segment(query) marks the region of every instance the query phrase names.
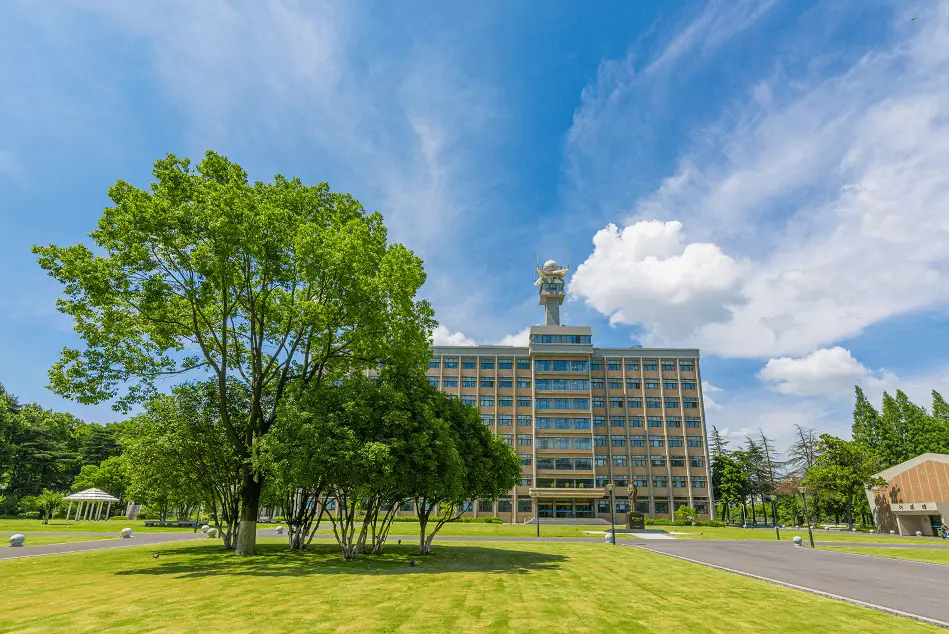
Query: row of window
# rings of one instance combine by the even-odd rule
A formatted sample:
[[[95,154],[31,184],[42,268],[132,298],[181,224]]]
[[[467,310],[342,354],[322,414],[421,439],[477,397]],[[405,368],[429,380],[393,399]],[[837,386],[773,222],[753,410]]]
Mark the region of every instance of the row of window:
[[[515,365],[519,369],[530,369],[530,360],[526,358],[510,359],[501,358],[496,361],[492,358],[461,357],[461,369],[496,369],[513,369]],[[602,371],[604,367],[604,359],[595,359],[589,362],[585,361],[562,361],[536,360],[534,364],[535,370],[544,371],[562,371],[585,372],[589,370]],[[543,340],[536,343],[590,343],[589,336],[553,335],[534,335],[534,337],[551,338],[550,341]],[[663,372],[676,372],[676,360],[662,360],[661,364],[654,360],[642,361],[642,370],[647,371],[659,371],[660,364]],[[437,357],[430,359],[429,367],[435,369],[441,366],[450,369],[459,367],[459,357],[446,357],[441,359]],[[624,368],[620,359],[606,359],[606,369],[610,371],[620,371]],[[678,369],[684,372],[694,372],[694,360],[679,360]],[[640,362],[636,360],[626,360],[625,367],[627,372],[640,371]],[[554,341],[553,338],[566,338],[562,341]],[[569,341],[565,339],[579,339],[576,341]]]
[[[591,419],[587,417],[539,417],[535,419],[537,429],[569,429],[586,430],[591,428]],[[640,416],[610,416],[609,421],[611,428],[623,428],[627,426],[631,428],[643,428],[645,423],[650,428],[662,428],[664,424],[663,418],[659,416],[644,417]],[[674,429],[682,428],[683,423],[683,417],[677,416],[665,416],[665,426]],[[701,417],[693,416],[684,416],[685,428],[698,430],[701,426]],[[513,426],[515,417],[510,414],[498,414],[497,419],[498,426]],[[528,415],[517,415],[517,426],[528,427],[532,426],[532,417]],[[606,416],[593,416],[592,421],[592,427],[601,428],[606,426]],[[492,414],[482,414],[481,419],[484,424],[493,425],[496,417]]]
[[[683,438],[680,436],[648,436],[648,446],[653,447],[665,447],[668,440],[668,446],[674,448],[679,448],[683,446]],[[623,447],[627,446],[627,437],[614,435],[609,437],[602,435],[593,435],[593,442],[594,446],[601,447],[611,446],[616,447]],[[630,435],[628,438],[628,445],[634,447],[645,447],[647,442],[647,437],[643,435]],[[702,436],[686,436],[686,447],[701,448],[704,441]]]
[[[592,408],[606,408],[606,400],[601,397],[585,398],[545,398],[537,398],[534,402],[534,407],[538,410],[560,409],[565,410],[588,410]],[[526,396],[506,396],[482,395],[478,397],[471,395],[461,395],[460,398],[464,404],[473,406],[492,407],[496,404],[500,407],[513,407],[516,401],[517,407],[531,407],[531,398]],[[628,399],[614,398],[609,399],[609,409],[623,409],[627,406],[632,409],[643,409],[643,399],[638,397],[632,397]],[[646,397],[646,409],[662,409],[663,405],[668,409],[679,409],[680,399],[671,397],[660,399]],[[681,405],[683,409],[698,409],[698,398],[681,398]],[[451,398],[458,398],[457,395],[447,394]]]
[[[665,455],[657,456],[633,455],[631,456],[612,456],[612,463],[613,467],[645,467],[649,465],[653,467],[666,468],[666,459]],[[589,466],[580,466],[580,461],[587,465],[591,458],[558,458],[547,456],[537,456],[537,469],[555,469],[559,470],[584,469],[593,468]],[[686,463],[686,456],[669,456],[669,465],[674,468],[684,468]],[[688,456],[689,467],[696,468],[704,468],[705,463],[704,456]],[[592,461],[592,466],[599,467],[606,467],[610,465],[610,459],[606,456],[593,456]],[[531,466],[532,454],[520,454],[522,466]],[[576,461],[574,467],[560,465],[569,465],[571,460]]]
[[[538,344],[592,344],[592,335],[531,335],[531,343]]]
[[[611,409],[622,409],[626,406],[633,409],[642,409],[644,399],[640,397],[630,397],[626,399],[619,397],[610,397],[608,400],[603,397],[592,396],[592,408],[602,408],[606,407],[607,401]],[[666,397],[663,399],[656,397],[646,397],[645,400],[646,409],[662,409],[663,404],[668,409],[678,409],[680,405],[680,399],[677,397]],[[698,399],[693,397],[682,397],[681,404],[683,409],[698,409]]]
[[[589,450],[595,447],[627,447],[646,447],[647,437],[642,435],[616,436],[595,435],[592,439],[586,436],[566,437],[536,436],[536,449],[569,450]],[[702,448],[704,442],[702,436],[687,436],[684,445],[682,436],[648,436],[648,447],[661,448],[667,446],[671,448],[681,448],[685,446],[691,448]],[[517,434],[517,446],[529,446],[533,444],[534,437],[524,434]],[[502,440],[510,446],[514,446],[514,433],[501,433]]]
[[[590,502],[577,502],[572,505],[566,505],[558,502],[539,502],[538,513],[541,517],[551,517],[555,512],[558,517],[591,517],[593,506]],[[656,515],[668,515],[670,511],[670,503],[668,499],[655,499],[651,505]],[[500,496],[496,504],[498,513],[511,513],[513,509],[513,501],[511,496]],[[629,512],[630,508],[628,496],[615,496],[615,512],[621,514]],[[478,500],[477,505],[478,514],[493,514],[495,509],[495,502],[490,500]],[[516,504],[519,513],[533,513],[533,502],[531,498],[521,497]],[[703,497],[692,498],[692,505],[699,514],[708,514],[708,499]],[[597,514],[610,514],[610,499],[600,499],[596,501]],[[650,514],[650,499],[637,499],[635,505],[638,512]],[[411,512],[415,510],[415,504],[410,500],[399,505],[399,510],[403,512]],[[474,512],[475,504],[471,501],[465,501],[461,507],[462,512]],[[674,508],[690,505],[688,498],[674,498]],[[326,500],[325,507],[329,510],[335,510],[335,500]],[[383,505],[383,511],[389,510],[389,505]],[[572,488],[570,487],[551,487],[555,488]],[[538,478],[538,485],[542,482]]]
[[[630,485],[630,480],[625,477],[615,477],[611,480],[608,476],[599,476],[594,479],[585,479],[537,478],[537,488],[583,488],[606,487],[612,482],[615,487],[626,488]],[[653,488],[668,488],[671,483],[671,488],[687,488],[690,482],[690,478],[683,475],[653,475],[652,480]],[[649,477],[644,475],[634,475],[631,480],[633,486],[638,489],[647,488],[649,484]],[[691,476],[691,483],[691,487],[695,489],[703,489],[707,487],[707,478],[703,476]],[[532,486],[532,477],[528,475],[522,475],[519,481],[519,486]],[[565,461],[562,467],[558,464],[557,470],[569,471],[573,468]],[[582,470],[578,466],[576,470]]]
[[[601,379],[537,379],[534,386],[538,390],[587,390],[591,388],[595,390],[603,389],[607,384],[610,390],[623,390],[623,382],[619,380],[605,382]],[[485,377],[463,376],[461,380],[461,386],[465,388],[473,388],[478,387],[492,389],[496,386],[501,389],[512,389],[515,385],[519,388],[530,388],[531,380],[526,378],[500,377]],[[638,379],[626,381],[627,390],[639,390],[644,383],[646,389],[659,389],[659,382],[655,380],[647,380],[643,382]],[[442,377],[442,388],[458,388],[459,377]],[[694,391],[698,388],[695,381],[681,381],[683,391]],[[662,387],[667,390],[677,390],[679,383],[675,380],[665,380]],[[428,384],[435,388],[439,388],[439,377],[427,376]]]
[[[590,388],[590,381],[586,379],[537,379],[535,382],[535,390],[540,391],[564,391],[579,390],[588,391]]]

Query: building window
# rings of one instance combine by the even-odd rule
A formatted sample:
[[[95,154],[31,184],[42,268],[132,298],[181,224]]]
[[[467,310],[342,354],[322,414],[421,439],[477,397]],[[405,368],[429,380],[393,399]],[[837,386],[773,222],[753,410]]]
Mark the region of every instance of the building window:
[[[667,416],[667,427],[672,428],[681,428],[681,417],[677,416]]]
[[[666,488],[668,485],[668,481],[666,476],[662,475],[663,476],[653,476],[653,486],[656,488]]]
[[[532,500],[529,498],[518,498],[518,513],[532,513]]]
[[[510,446],[513,446],[513,434],[508,433],[506,434],[501,434],[501,439],[502,437],[503,442]]]
[[[708,514],[708,503],[707,499],[703,498],[693,498],[693,506],[699,514]]]
[[[480,387],[485,388],[494,388],[494,379],[489,377],[482,377],[480,380]]]
[[[520,462],[521,466],[531,466],[532,462],[532,454],[528,453],[519,454]]]
[[[585,410],[590,409],[590,400],[586,398],[575,398],[571,400],[572,408],[576,410]]]
[[[676,364],[674,360],[662,360],[662,370],[665,372],[676,372]]]
[[[517,396],[517,407],[531,407],[531,400],[529,397],[525,397]]]
[[[645,446],[645,436],[641,435],[634,435],[630,437],[630,445],[636,447],[641,447]]]
[[[439,381],[438,377],[427,377],[428,384],[432,387],[434,388],[438,388]]]
[[[562,470],[566,471],[569,470],[573,470],[573,460],[570,458],[559,457],[555,459],[556,470]]]
[[[503,396],[499,398],[499,407],[513,407],[513,397],[509,396]]]
[[[609,398],[610,408],[623,408],[623,398]]]
[[[537,417],[535,420],[535,427],[538,429],[552,429],[552,419],[548,417]]]
[[[498,426],[513,426],[513,417],[510,415],[498,415]]]
[[[620,496],[616,498],[616,513],[622,514],[628,513],[628,497]]]
[[[664,447],[664,439],[661,437],[654,437],[650,436],[649,443],[650,447]]]
[[[554,429],[572,429],[572,422],[570,418],[561,418],[559,417],[554,419]]]
[[[659,390],[659,381],[655,379],[645,379],[645,389],[650,389]]]
[[[685,419],[687,428],[700,428],[700,417],[691,417],[687,416]]]
[[[550,470],[554,469],[554,461],[552,457],[537,457],[537,469],[543,469]],[[545,439],[538,438],[538,446],[540,443],[540,441]]]
[[[693,398],[683,398],[683,404],[684,408],[689,409],[698,409],[698,403],[697,399]]]
[[[648,422],[648,428],[662,428],[663,425],[661,417],[651,416],[647,418]]]
[[[629,416],[629,427],[634,428],[643,428],[643,416]]]
[[[475,404],[475,397],[473,396],[469,396],[465,395],[467,396],[462,396],[462,403],[466,405],[474,406]]]
[[[665,468],[666,464],[665,456],[659,455],[655,455],[650,458],[650,462],[651,466],[656,467]]]
[[[522,475],[519,480],[519,486],[531,486],[532,484],[532,476]]]
[[[608,461],[607,457],[603,456],[596,456],[594,459],[594,463],[596,467],[604,467],[608,466]]]
[[[636,467],[647,467],[647,459],[645,455],[632,455],[631,458],[631,466]]]
[[[632,481],[634,486],[638,488],[644,488],[648,487],[648,478],[643,475],[634,475]]]
[[[611,436],[611,442],[612,446],[617,447],[625,447],[627,442],[626,437],[620,436]]]
[[[505,496],[498,499],[498,513],[510,513],[512,510],[512,502],[510,496]]]
[[[574,466],[575,470],[592,470],[593,466],[591,458],[574,458]]]
[[[657,398],[650,398],[646,397],[646,405],[647,409],[661,409],[661,399]]]
[[[641,409],[643,402],[641,397],[632,397],[628,399],[628,407],[632,409]]]
[[[637,390],[641,389],[641,381],[637,379],[635,380],[627,380],[627,390]]]
[[[480,396],[480,407],[494,407],[494,397],[490,396]]]
[[[692,476],[691,480],[691,484],[693,488],[706,488],[706,476]]]
[[[452,387],[458,387],[457,377],[444,377],[443,380],[443,388]]]
[[[601,416],[594,416],[593,419],[593,426],[596,427],[605,427],[605,417]]]
[[[535,382],[535,390],[573,391],[585,391],[589,389],[589,381],[585,379],[537,379]]]
[[[628,465],[627,457],[623,456],[613,456],[613,467],[627,467]]]
[[[666,379],[666,380],[662,382],[662,389],[667,390],[675,390],[679,389],[679,385],[677,381],[673,380]]]
[[[517,415],[517,423],[519,427],[531,427],[531,416]]]
[[[689,461],[690,467],[699,468],[704,468],[704,456],[690,456]]]
[[[682,381],[682,390],[695,391],[697,388],[696,382],[692,381]]]
[[[579,430],[589,430],[591,427],[590,418],[577,418],[573,419],[573,428]]]
[[[672,397],[665,397],[664,402],[665,400],[665,407],[668,409],[678,409],[679,405],[679,399]]]
[[[591,388],[594,389],[604,389],[604,381],[601,379],[592,379],[591,382]]]
[[[551,437],[536,437],[536,449],[554,449],[554,439]]]
[[[430,360],[429,364],[429,368],[431,369],[435,369],[439,368],[440,364],[438,357]]]
[[[611,360],[607,360],[607,369],[610,371],[621,371],[621,364],[619,360],[615,360],[609,359]]]
[[[669,514],[669,502],[666,500],[656,500],[654,503],[656,515],[665,514]]]
[[[400,511],[413,511],[414,509],[414,503],[411,501],[406,501],[401,504],[399,508]]]
[[[670,456],[670,466],[674,468],[680,468],[685,467],[685,460],[684,456]]]
[[[494,505],[492,501],[482,500],[478,500],[478,509],[480,513],[493,513]]]
[[[530,388],[532,382],[528,379],[518,378],[517,381],[517,387],[520,388]]]
[[[682,437],[676,436],[668,436],[668,447],[681,448],[683,445],[683,441]]]
[[[602,360],[595,360],[591,361],[591,370],[598,371],[602,371],[603,369],[603,365]]]
[[[592,449],[591,438],[587,437],[576,437],[573,439],[574,443],[574,449],[580,449],[587,450]]]
[[[475,377],[462,377],[462,387],[469,388],[473,388],[477,387],[477,381]]]
[[[513,369],[513,359],[499,359],[498,364],[498,369]]]
[[[626,364],[626,372],[639,372],[639,361],[633,361],[627,360],[625,366]]]
[[[513,388],[513,379],[509,377],[503,377],[498,379],[498,388],[508,389]]]
[[[444,357],[444,368],[458,368],[458,357]]]
[[[476,369],[476,362],[475,358],[470,357],[462,358],[462,369]]]
[[[596,435],[593,437],[594,445],[600,447],[604,447],[608,446],[607,436],[603,435]]]
[[[605,407],[605,401],[603,397],[598,397],[594,396],[592,399],[592,407],[597,408],[601,408]]]
[[[483,425],[489,426],[493,425],[494,421],[494,416],[489,414],[481,414],[481,421]]]
[[[672,488],[686,488],[687,484],[686,477],[679,475],[671,475]]]
[[[679,366],[680,370],[684,372],[690,372],[694,371],[694,365],[692,361],[680,361]]]
[[[651,361],[643,361],[643,367],[644,371],[651,371],[653,372],[658,371],[658,366],[657,361],[653,360]]]
[[[495,364],[494,360],[486,359],[482,359],[480,362],[480,369],[494,369]]]
[[[620,428],[625,427],[625,417],[611,417],[610,422],[611,420],[611,427],[618,427]]]
[[[598,514],[607,514],[610,512],[609,503],[609,499],[601,499],[597,501],[597,508]],[[604,480],[601,482],[598,478],[597,482],[597,486],[604,486],[604,487],[608,484],[608,480]]]
[[[688,447],[703,447],[703,441],[702,437],[698,436],[687,436],[687,443]]]
[[[622,381],[616,380],[610,380],[608,384],[609,389],[616,390],[622,390],[623,386]]]

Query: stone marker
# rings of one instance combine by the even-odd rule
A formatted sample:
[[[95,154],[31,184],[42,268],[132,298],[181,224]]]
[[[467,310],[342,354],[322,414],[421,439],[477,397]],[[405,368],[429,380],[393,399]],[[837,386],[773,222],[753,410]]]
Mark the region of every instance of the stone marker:
[[[283,535],[284,531],[284,527],[282,526],[277,526],[276,529],[276,533],[279,535]]]
[[[123,528],[120,532],[122,538],[131,538],[132,536],[132,529],[130,528]]]
[[[17,533],[13,535],[9,538],[9,543],[11,547],[22,547],[25,540],[25,535]]]

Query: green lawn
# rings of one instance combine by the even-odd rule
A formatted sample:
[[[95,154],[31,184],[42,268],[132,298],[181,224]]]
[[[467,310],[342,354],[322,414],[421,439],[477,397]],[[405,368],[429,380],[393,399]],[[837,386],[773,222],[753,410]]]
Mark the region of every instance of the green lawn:
[[[147,532],[192,531],[192,528],[185,528],[145,527],[144,520],[129,521],[124,519],[116,518],[99,521],[77,521],[58,518],[50,520],[48,524],[43,524],[41,520],[23,519],[0,519],[0,532],[12,533],[17,532],[23,533],[40,531],[57,532],[68,532],[72,531],[118,533],[125,527],[132,528],[134,532]]]
[[[944,564],[949,564],[949,547],[939,549],[887,548],[837,547],[833,546],[826,549],[860,554],[864,554],[933,563]]]
[[[26,538],[23,546],[35,546],[52,544],[71,543],[90,541],[95,541],[109,539],[119,539],[119,535],[103,535],[99,536],[83,535],[50,535],[23,533]],[[0,533],[0,547],[9,547],[9,537],[14,533]]]
[[[639,549],[575,543],[464,543],[436,545],[434,556],[419,559],[419,566],[410,568],[411,548],[392,548],[366,570],[366,559],[343,563],[334,546],[319,546],[313,553],[290,553],[279,540],[262,540],[262,556],[241,559],[205,542],[168,544],[0,562],[0,579],[4,588],[0,631],[33,632],[257,632],[261,631],[384,632],[537,632],[751,632],[786,631],[937,632],[936,627],[665,557]]]
[[[674,537],[682,539],[737,540],[776,540],[774,529],[745,529],[733,527],[714,527],[668,526],[663,528]],[[815,542],[855,542],[878,543],[930,543],[942,542],[936,538],[928,537],[917,538],[913,537],[904,537],[881,534],[856,533],[837,531],[814,530],[813,534]],[[801,536],[806,543],[808,536],[807,529],[789,529],[780,530],[782,540],[790,540],[796,535]]]
[[[454,522],[444,525],[438,534],[443,535],[474,536],[529,537],[537,536],[537,525],[511,524],[491,524]],[[596,535],[588,535],[584,531],[600,531],[609,530],[609,526],[600,525],[590,526],[550,525],[541,525],[540,533],[542,537],[603,537]],[[394,522],[390,530],[390,534],[409,535],[418,535],[419,527],[418,522]],[[324,522],[321,526],[320,532],[332,533],[330,522]]]

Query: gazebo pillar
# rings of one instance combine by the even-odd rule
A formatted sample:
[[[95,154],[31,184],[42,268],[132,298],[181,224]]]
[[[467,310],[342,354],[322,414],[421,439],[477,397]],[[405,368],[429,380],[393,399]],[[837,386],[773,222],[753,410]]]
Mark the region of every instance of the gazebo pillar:
[[[110,516],[111,502],[112,501],[109,501],[107,506],[105,519],[108,520]]]
[[[66,520],[67,522],[69,519],[72,505],[72,501],[70,501],[69,504],[67,511]]]

